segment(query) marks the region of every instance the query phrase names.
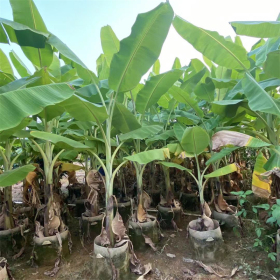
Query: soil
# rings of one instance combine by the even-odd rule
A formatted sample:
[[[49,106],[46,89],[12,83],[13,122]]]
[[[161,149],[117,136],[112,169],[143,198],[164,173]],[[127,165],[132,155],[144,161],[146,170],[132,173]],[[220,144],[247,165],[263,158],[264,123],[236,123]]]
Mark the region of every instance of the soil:
[[[184,215],[180,231],[168,230],[162,230],[164,236],[157,245],[157,251],[155,252],[150,248],[136,252],[137,256],[143,264],[151,263],[152,267],[152,271],[142,279],[155,280],[175,280],[222,279],[218,276],[208,271],[212,269],[220,275],[230,275],[235,267],[239,269],[232,278],[237,279],[280,279],[280,275],[276,275],[274,271],[275,263],[268,259],[267,254],[264,250],[253,247],[254,241],[256,237],[254,224],[249,220],[244,221],[243,236],[232,229],[221,228],[224,240],[224,244],[219,248],[215,254],[215,259],[202,259],[201,252],[194,249],[190,240],[187,236],[187,228],[189,221],[197,219],[198,213],[193,212],[188,215]],[[63,259],[59,272],[52,279],[60,279],[83,280],[90,279],[95,280],[92,275],[92,270],[94,259],[93,244],[87,243],[83,244],[80,237],[78,218],[71,218],[69,226],[73,242],[72,253],[67,259]],[[30,235],[29,243],[23,255],[18,259],[14,261],[10,259],[9,264],[13,277],[17,280],[32,280],[51,279],[49,276],[45,276],[44,272],[52,269],[52,267],[32,265],[32,235]],[[18,184],[13,187],[13,200],[21,200],[22,185]],[[79,182],[83,183],[84,171],[79,171],[77,175]],[[128,280],[137,279],[139,276],[132,275]],[[205,271],[201,266],[203,264],[208,266]],[[64,186],[66,187],[68,183],[64,182]],[[156,215],[155,211],[150,214]],[[197,261],[201,261],[200,265]]]
[[[245,221],[244,232],[245,237],[241,237],[231,229],[223,230],[224,243],[216,254],[214,260],[201,259],[200,252],[196,252],[192,246],[191,242],[186,236],[187,231],[186,229],[189,221],[198,218],[194,216],[184,216],[182,229],[177,232],[173,230],[165,230],[162,232],[164,236],[157,246],[158,251],[154,252],[151,248],[147,247],[146,251],[135,252],[142,264],[152,263],[152,272],[145,277],[145,279],[164,280],[172,280],[221,279],[221,278],[206,271],[194,261],[202,261],[203,264],[210,266],[219,274],[226,275],[230,275],[234,268],[238,266],[238,270],[232,279],[279,279],[279,275],[276,275],[273,269],[275,265],[273,262],[268,260],[267,255],[264,251],[259,251],[253,248],[254,239],[251,235],[253,228],[251,221]],[[80,240],[78,219],[73,219],[69,227],[72,234],[73,247],[71,256],[67,259],[64,259],[58,274],[52,279],[92,279],[92,266],[94,259],[93,248],[93,244],[82,244]],[[10,267],[13,275],[16,280],[28,280],[51,279],[43,274],[45,272],[53,267],[41,267],[31,266],[30,258],[32,249],[30,246],[21,258],[15,261],[10,261]],[[130,279],[138,279],[133,274]]]

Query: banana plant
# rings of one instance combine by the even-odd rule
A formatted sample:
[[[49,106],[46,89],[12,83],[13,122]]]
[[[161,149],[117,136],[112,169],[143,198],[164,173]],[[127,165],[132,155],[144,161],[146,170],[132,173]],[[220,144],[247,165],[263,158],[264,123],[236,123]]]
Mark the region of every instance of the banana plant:
[[[164,160],[169,157],[169,152],[168,148],[163,148],[159,149],[154,149],[148,150],[141,152],[141,151],[130,156],[127,156],[126,159],[127,160],[133,161],[136,172],[137,190],[138,203],[137,208],[137,213],[136,217],[138,222],[146,222],[147,220],[147,210],[144,201],[144,195],[142,179],[143,179],[143,174],[148,163],[152,162],[156,160]]]
[[[105,165],[102,160],[95,152],[89,151],[98,161],[105,173],[106,185],[106,230],[111,245],[114,245],[114,234],[112,230],[113,210],[113,183],[115,175],[126,162],[125,160],[117,167],[113,170],[114,159],[122,145],[121,143],[112,153],[112,132],[113,128],[117,129],[120,133],[125,133],[142,127],[133,114],[128,110],[122,102],[124,94],[135,88],[138,84],[141,78],[153,64],[159,56],[162,45],[167,35],[173,16],[173,11],[168,2],[160,5],[151,11],[138,16],[129,37],[120,41],[120,47],[117,53],[118,48],[110,49],[109,53],[112,57],[109,74],[108,83],[109,90],[106,95],[106,100],[100,89],[104,81],[92,85],[95,89],[100,99],[100,105],[97,106],[90,102],[81,99],[75,96],[62,104],[66,111],[70,113],[75,119],[83,121],[92,121],[96,122],[101,136],[104,142],[106,154]],[[104,53],[108,61],[108,51],[102,43]],[[153,34],[157,34],[155,38]]]
[[[162,160],[166,157],[169,157],[168,153],[168,149],[154,149],[152,144],[159,140],[168,138],[174,134],[171,132],[166,130],[169,119],[166,122],[165,128],[159,121],[151,121],[150,118],[152,116],[151,109],[157,110],[156,105],[159,100],[182,75],[184,71],[180,69],[174,69],[164,73],[156,75],[151,75],[142,88],[137,93],[134,98],[132,91],[130,94],[130,101],[134,115],[139,118],[142,126],[140,128],[121,135],[119,137],[122,142],[133,138],[133,147],[134,155],[125,158],[134,162],[136,173],[138,200],[137,215],[137,219],[140,223],[146,221],[146,211],[143,200],[143,188],[142,179],[143,173],[147,164],[153,161]],[[146,112],[148,112],[148,119],[146,116]],[[145,156],[146,160],[142,163]],[[146,139],[146,143],[142,140]]]
[[[208,149],[211,147],[209,135],[206,130],[201,127],[197,126],[187,127],[184,131],[180,138],[177,139],[179,143],[177,144],[182,152],[181,153],[182,157],[195,157],[197,171],[196,173],[192,170],[186,168],[176,163],[172,162],[161,162],[161,164],[167,168],[177,168],[183,171],[185,171],[193,178],[197,185],[199,190],[200,206],[202,218],[204,223],[210,222],[208,218],[211,214],[208,204],[204,201],[204,189],[207,183],[210,178],[215,178],[229,174],[238,170],[238,166],[234,163],[217,169],[211,173],[207,174],[206,173],[209,168],[213,163],[213,161],[206,163],[204,170],[201,170],[199,156],[201,154],[209,151]],[[218,155],[214,161],[217,161],[224,156],[223,155]]]
[[[19,125],[15,127],[1,132],[0,135],[0,154],[2,158],[3,164],[3,172],[2,176],[7,176],[9,172],[13,170],[14,164],[18,162],[21,152],[17,152],[18,149],[14,145],[17,139],[17,138],[13,136],[15,133],[26,127],[31,120],[31,118],[25,118]],[[12,194],[12,185],[23,179],[27,174],[22,172],[21,176],[16,174],[20,171],[14,170],[16,173],[15,179],[9,180],[13,183],[9,185],[1,185],[1,187],[5,187],[4,192],[4,198],[2,211],[2,215],[4,215],[4,229],[11,229],[15,226],[14,221],[12,214],[13,213]],[[27,170],[34,170],[36,166],[28,165]]]
[[[63,142],[64,139],[69,147],[73,147],[77,143],[78,149],[87,147],[74,141],[61,136],[56,135],[56,138],[53,134],[58,126],[57,116],[60,116],[64,111],[63,107],[56,105],[72,96],[74,92],[74,88],[63,82],[75,80],[77,77],[73,71],[69,73],[73,67],[69,61],[67,65],[60,67],[60,62],[54,51],[63,48],[64,58],[69,57],[75,60],[80,65],[76,68],[84,69],[84,66],[72,52],[67,48],[65,48],[61,41],[53,35],[49,33],[33,1],[23,1],[19,3],[16,1],[11,1],[14,21],[9,21],[1,19],[4,29],[0,32],[5,32],[6,28],[10,28],[3,38],[3,43],[7,43],[8,39],[20,45],[24,53],[34,66],[35,70],[33,74],[5,85],[1,87],[2,93],[5,89],[7,91],[1,95],[3,102],[1,100],[1,116],[6,120],[0,128],[1,132],[16,127],[26,117],[31,116],[40,118],[43,132],[49,134],[55,138],[53,141]],[[65,149],[62,149],[54,155],[54,144],[49,139],[45,139],[44,145],[41,145],[34,139],[42,137],[40,133],[35,131],[34,135],[30,134],[30,138],[41,154],[44,164],[44,185],[45,202],[48,206],[45,212],[45,235],[48,236],[48,211],[53,201],[53,168],[56,161]],[[11,53],[11,59],[14,63],[20,74],[24,75],[30,73],[13,53]],[[20,39],[28,31],[30,35],[29,39]],[[7,65],[8,61],[5,61],[6,70],[10,68]],[[24,18],[22,12],[18,12],[20,9],[25,11]],[[28,84],[28,88],[20,89],[27,86]],[[9,106],[6,105],[8,101]]]
[[[212,79],[216,87],[232,87],[223,94],[223,100],[217,99],[212,102],[212,110],[223,117],[228,115],[229,124],[234,122],[241,123],[244,130],[244,124],[248,129],[244,132],[258,137],[267,142],[278,147],[279,143],[279,125],[277,120],[279,116],[280,109],[278,100],[277,87],[279,87],[279,47],[280,43],[279,32],[279,16],[275,22],[232,22],[231,25],[237,34],[260,38],[268,38],[266,41],[262,39],[256,43],[248,54],[243,46],[239,37],[236,37],[235,42],[221,36],[216,32],[206,30],[193,25],[179,17],[174,17],[173,24],[178,33],[204,55],[207,60],[208,64],[212,61],[219,65],[219,67],[224,67],[228,76],[224,76],[222,80]],[[275,157],[279,157],[278,148],[271,146],[269,150],[274,158],[269,160],[270,163],[274,162],[270,167],[266,164],[268,170],[272,169],[277,161],[274,161]],[[246,114],[253,117],[246,122],[244,118]],[[259,129],[264,130],[266,134],[260,133]],[[256,125],[255,129],[252,124]],[[199,43],[197,39],[200,38]]]
[[[19,89],[1,94],[1,117],[7,121],[2,123],[0,129],[3,136],[7,135],[7,132],[12,131],[18,126],[23,124],[27,117],[35,115],[42,111],[42,108],[52,105],[54,105],[58,102],[72,95],[73,91],[67,85],[58,85],[49,85],[38,87],[23,89]],[[44,157],[45,163],[45,173],[48,181],[45,181],[46,184],[51,184],[52,178],[50,174],[50,170],[53,165],[52,158],[52,148],[48,143],[45,147]],[[11,145],[14,140],[10,140],[6,140],[5,154],[1,151],[5,164],[5,169],[8,170],[12,167],[10,159]],[[61,90],[65,90],[63,98],[61,94]],[[32,104],[27,100],[33,100]],[[49,94],[46,99],[45,94]],[[38,146],[42,152],[42,147]],[[11,197],[9,195],[9,201],[11,201]],[[24,111],[19,108],[25,108]],[[7,107],[6,104],[10,104]],[[9,192],[9,188],[6,190]],[[24,124],[26,127],[27,123]]]

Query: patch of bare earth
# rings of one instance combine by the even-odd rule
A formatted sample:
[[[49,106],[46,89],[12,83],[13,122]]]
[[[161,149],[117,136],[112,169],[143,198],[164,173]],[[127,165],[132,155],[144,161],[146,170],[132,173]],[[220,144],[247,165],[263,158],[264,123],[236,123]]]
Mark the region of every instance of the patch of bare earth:
[[[250,233],[252,229],[249,222],[245,222],[245,237],[239,237],[231,230],[223,231],[224,245],[216,252],[214,260],[201,259],[201,252],[194,250],[189,239],[186,238],[186,230],[188,222],[196,217],[185,216],[182,231],[167,230],[163,231],[164,237],[157,246],[158,250],[156,253],[149,246],[145,251],[135,252],[143,264],[152,263],[152,272],[144,279],[155,280],[172,280],[223,279],[229,279],[231,274],[234,273],[232,279],[280,279],[273,271],[273,265],[268,261],[266,253],[253,249],[253,244],[254,240]],[[74,220],[73,224],[69,227],[72,233],[73,246],[72,255],[64,261],[58,274],[52,279],[92,279],[92,264],[94,260],[92,249],[93,249],[93,244],[84,244],[84,248],[80,241],[78,227],[78,221]],[[31,267],[29,260],[31,253],[30,247],[26,252],[23,257],[11,264],[12,271],[15,279],[37,280],[42,279],[50,279],[43,273],[51,267]],[[137,277],[131,276],[131,279],[137,279]]]

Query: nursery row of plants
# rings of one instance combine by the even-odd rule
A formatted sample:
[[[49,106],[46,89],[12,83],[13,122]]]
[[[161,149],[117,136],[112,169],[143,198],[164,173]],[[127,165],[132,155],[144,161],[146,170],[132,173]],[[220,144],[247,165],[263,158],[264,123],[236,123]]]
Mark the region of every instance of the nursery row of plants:
[[[159,228],[179,228],[183,209],[200,211],[201,217],[190,222],[187,229],[189,237],[197,247],[216,246],[223,241],[219,221],[242,230],[239,216],[246,216],[245,197],[261,197],[265,203],[254,207],[255,214],[260,208],[267,211],[266,221],[276,230],[280,224],[280,156],[279,138],[280,130],[280,108],[279,97],[280,75],[280,21],[260,22],[230,22],[237,36],[233,39],[196,26],[175,14],[169,3],[162,3],[149,12],[138,15],[128,38],[119,40],[110,26],[103,26],[100,34],[103,53],[96,60],[96,70],[90,70],[62,41],[49,31],[32,0],[10,0],[14,21],[0,18],[0,43],[20,46],[22,55],[10,50],[9,59],[0,48],[0,165],[3,171],[0,176],[0,255],[8,259],[20,257],[27,246],[33,246],[32,257],[35,263],[55,265],[45,274],[52,276],[58,272],[62,258],[71,252],[71,235],[69,229],[69,216],[81,217],[84,238],[93,244],[95,255],[103,257],[102,262],[109,264],[109,271],[100,266],[96,267],[96,279],[115,279],[131,271],[137,274],[146,274],[150,268],[142,265],[132,249],[141,246],[150,246],[153,251],[160,238]],[[184,40],[202,54],[202,59],[192,59],[188,65],[181,65],[180,60],[174,56],[174,63],[169,71],[161,73],[159,56],[171,25]],[[12,200],[12,186],[23,182],[22,203]],[[239,35],[259,38],[248,53]],[[85,169],[85,182],[77,182],[76,170]],[[29,70],[20,58],[24,54],[35,68]],[[6,273],[6,260],[2,259],[0,275]],[[157,208],[157,217],[149,214],[150,207]],[[31,232],[34,236],[31,243],[27,236]],[[277,253],[271,252],[274,259]]]

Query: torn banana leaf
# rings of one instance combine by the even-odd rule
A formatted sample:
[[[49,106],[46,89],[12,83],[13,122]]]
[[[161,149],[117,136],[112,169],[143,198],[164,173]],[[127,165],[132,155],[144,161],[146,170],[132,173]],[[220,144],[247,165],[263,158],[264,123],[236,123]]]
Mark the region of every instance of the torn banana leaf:
[[[263,166],[265,165],[267,161],[265,157],[264,157],[262,153],[259,153],[258,158],[257,156],[256,162],[254,168],[252,183],[252,190],[254,193],[256,195],[260,197],[267,198],[269,198],[271,191],[270,184],[271,186],[271,180],[268,180],[261,176],[261,174],[266,172],[266,171]]]
[[[230,145],[234,146],[243,147],[245,147],[243,146],[255,148],[266,147],[271,146],[271,144],[263,141],[259,139],[253,137],[239,132],[233,131],[222,130],[214,134],[212,138],[212,149],[214,150],[218,150],[222,147]]]

